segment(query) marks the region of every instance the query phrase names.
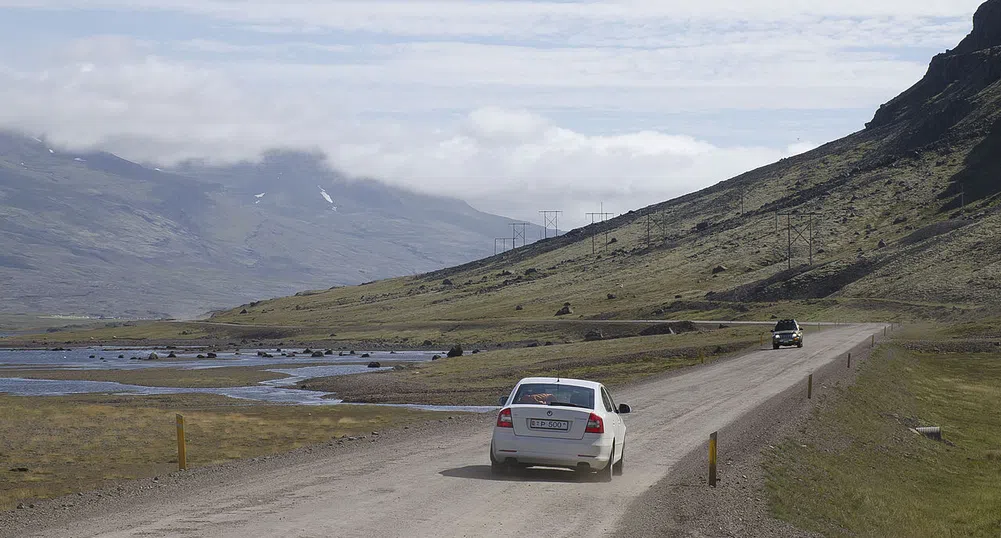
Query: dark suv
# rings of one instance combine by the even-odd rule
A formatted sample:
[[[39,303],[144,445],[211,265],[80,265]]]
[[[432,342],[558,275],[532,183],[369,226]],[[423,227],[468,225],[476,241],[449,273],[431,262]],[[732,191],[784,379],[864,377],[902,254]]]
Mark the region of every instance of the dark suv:
[[[775,327],[772,331],[773,335],[772,341],[773,349],[778,349],[783,346],[792,346],[803,347],[803,330],[796,320],[792,319],[778,321]]]

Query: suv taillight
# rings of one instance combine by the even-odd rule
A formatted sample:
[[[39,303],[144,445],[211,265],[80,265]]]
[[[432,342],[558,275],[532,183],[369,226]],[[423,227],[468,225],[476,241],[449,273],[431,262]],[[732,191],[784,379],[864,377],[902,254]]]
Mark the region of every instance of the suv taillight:
[[[588,420],[585,432],[588,433],[596,433],[600,434],[604,433],[603,420],[597,414],[591,413]]]
[[[497,427],[508,428],[513,428],[513,422],[511,410],[509,409],[504,409],[499,413],[496,425]]]

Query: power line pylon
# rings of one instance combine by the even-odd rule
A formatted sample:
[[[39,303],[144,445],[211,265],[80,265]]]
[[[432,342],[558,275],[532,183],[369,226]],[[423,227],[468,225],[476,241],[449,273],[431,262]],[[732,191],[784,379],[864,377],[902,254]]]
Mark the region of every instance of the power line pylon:
[[[505,238],[495,238],[494,243],[494,256],[498,253],[497,245],[499,240],[501,242],[502,248],[501,252],[505,252],[508,250],[507,243],[511,238],[503,237]]]
[[[595,213],[586,213],[586,217],[590,218],[592,227],[598,218],[598,222],[603,222],[608,218],[615,215],[611,213],[607,213],[603,212],[603,204],[601,205],[602,211]],[[592,255],[596,253],[595,237],[596,233],[592,228]],[[607,230],[605,231],[606,239],[606,247],[607,245]]]
[[[517,242],[519,238],[522,240],[522,246],[525,246],[527,244],[526,235],[526,230],[529,223],[511,223],[512,228],[513,232],[512,239],[512,249],[517,248]]]
[[[813,262],[814,244],[814,223],[815,217],[819,217],[822,214],[809,212],[784,212],[782,213],[776,213],[776,219],[780,216],[786,217],[787,239],[787,267],[791,270],[792,262],[792,247],[795,242],[802,241],[808,244],[809,250],[809,263],[812,267]],[[797,222],[794,224],[792,220],[793,216],[797,217]],[[802,222],[804,218],[808,219],[806,223]]]
[[[543,215],[544,225],[544,238],[548,238],[548,230],[552,227],[555,231],[554,238],[559,236],[558,218],[562,211],[554,210],[544,210],[538,212]]]

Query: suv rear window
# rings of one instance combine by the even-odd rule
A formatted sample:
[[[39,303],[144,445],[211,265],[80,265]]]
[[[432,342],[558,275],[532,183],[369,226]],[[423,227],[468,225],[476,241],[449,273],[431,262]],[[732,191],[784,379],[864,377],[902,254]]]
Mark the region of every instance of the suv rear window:
[[[590,388],[571,385],[553,384],[525,384],[520,386],[513,400],[512,404],[529,404],[578,407],[590,409],[594,409],[594,401],[595,397],[594,390]]]
[[[778,322],[775,328],[775,331],[794,331],[798,330],[797,323],[793,320],[784,320]]]

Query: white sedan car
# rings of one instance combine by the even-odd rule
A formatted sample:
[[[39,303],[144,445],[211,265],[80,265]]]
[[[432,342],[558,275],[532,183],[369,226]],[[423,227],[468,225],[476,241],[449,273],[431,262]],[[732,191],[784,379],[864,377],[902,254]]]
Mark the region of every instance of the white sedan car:
[[[597,471],[603,480],[610,481],[613,474],[621,474],[623,470],[626,428],[621,416],[630,412],[630,407],[624,404],[617,406],[606,388],[598,382],[558,378],[525,378],[518,383],[509,396],[501,398],[501,407],[493,433],[490,451],[491,470],[496,474],[504,473],[511,466],[527,467],[536,466],[570,468],[582,473]]]

